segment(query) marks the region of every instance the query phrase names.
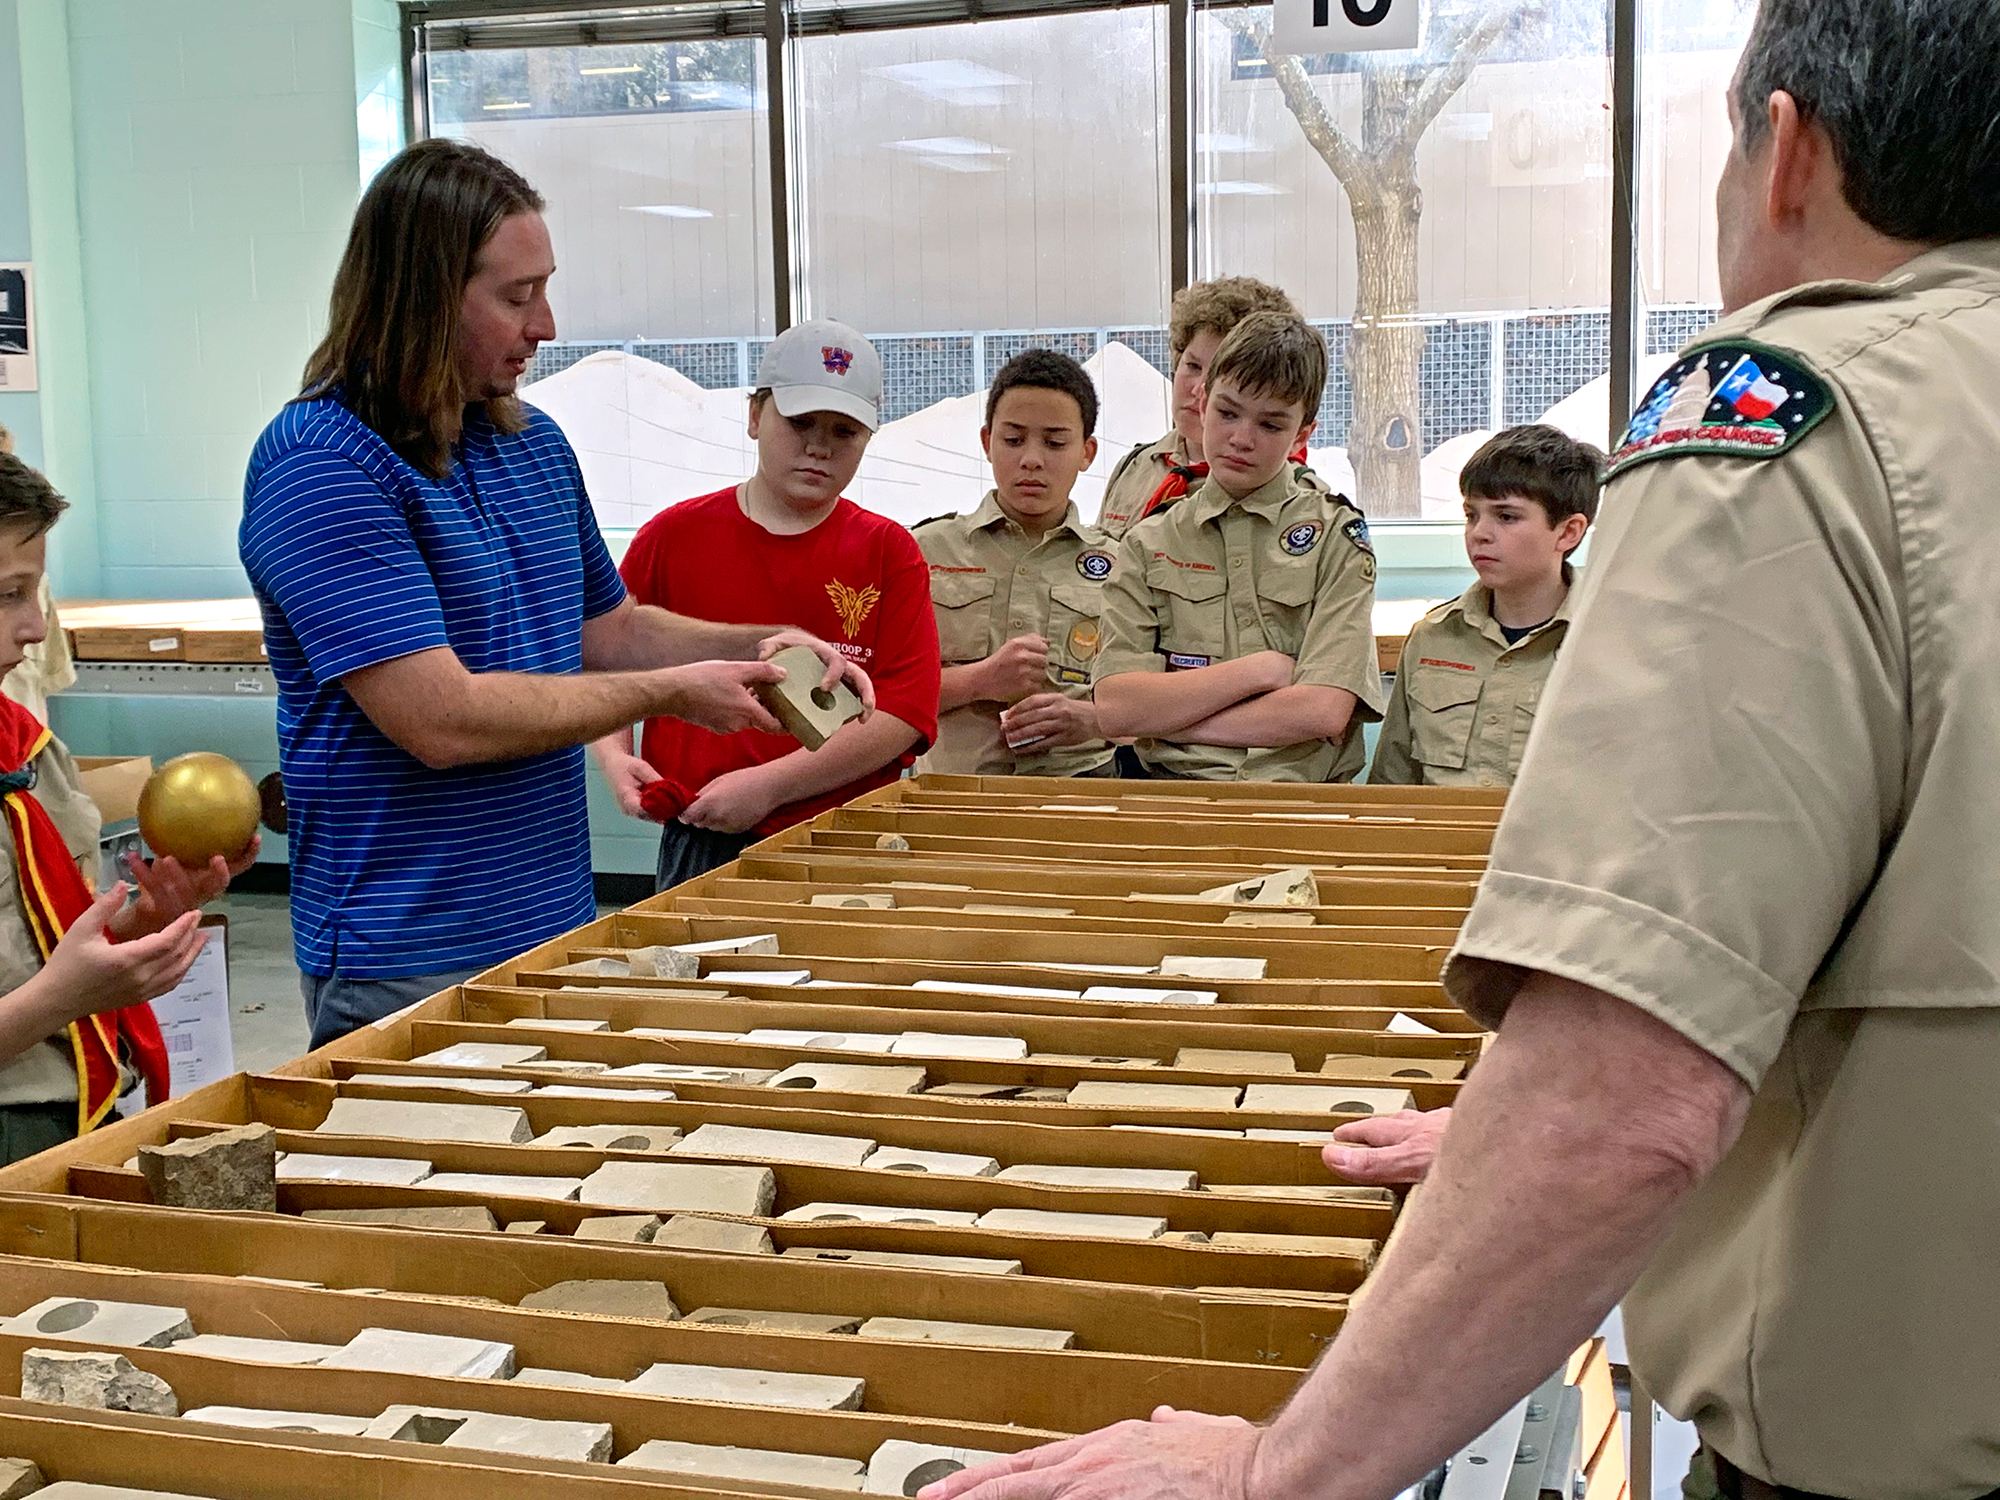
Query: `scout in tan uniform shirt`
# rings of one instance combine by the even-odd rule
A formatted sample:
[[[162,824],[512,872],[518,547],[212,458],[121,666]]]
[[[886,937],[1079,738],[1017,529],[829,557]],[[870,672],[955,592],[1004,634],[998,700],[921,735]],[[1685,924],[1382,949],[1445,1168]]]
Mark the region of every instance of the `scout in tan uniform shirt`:
[[[1466,518],[1466,549],[1480,580],[1461,597],[1430,612],[1411,631],[1401,657],[1370,773],[1371,783],[1507,787],[1518,769],[1542,692],[1568,629],[1573,571],[1568,558],[1581,543],[1597,508],[1604,454],[1552,427],[1534,424],[1496,434],[1466,463],[1459,477]]]
[[[1211,366],[1203,435],[1218,470],[1188,499],[1142,522],[1125,538],[1105,597],[1104,646],[1096,668],[1096,699],[1105,733],[1137,736],[1139,758],[1155,774],[1202,779],[1319,781],[1352,779],[1363,763],[1361,721],[1379,716],[1383,700],[1372,627],[1375,565],[1363,517],[1349,505],[1302,483],[1287,456],[1309,430],[1325,371],[1324,343],[1296,317],[1261,312],[1241,322]]]
[[[1209,472],[1202,451],[1201,422],[1206,373],[1222,343],[1240,321],[1253,312],[1272,311],[1297,315],[1285,292],[1250,277],[1233,277],[1195,283],[1175,294],[1170,314],[1169,335],[1174,426],[1161,438],[1130,450],[1112,471],[1098,514],[1097,525],[1115,542],[1150,511],[1162,510],[1197,487]],[[1315,474],[1307,482],[1325,488]],[[1302,443],[1296,461],[1305,462]]]
[[[997,486],[971,515],[941,517],[919,523],[913,532],[927,560],[944,667],[937,740],[916,769],[956,774],[1080,775],[1109,772],[1114,748],[1099,736],[1090,691],[1091,669],[1099,650],[1102,587],[1115,559],[1103,534],[1083,525],[1069,497],[1077,476],[1094,458],[1097,397],[1089,375],[1073,359],[1053,351],[1033,348],[1010,360],[991,382],[981,437]]]
[[[1729,101],[1736,134],[1717,199],[1724,316],[1655,387],[1617,455],[1576,617],[1445,984],[1498,1033],[1467,1080],[1428,1179],[1326,1356],[1269,1427],[1166,1413],[957,1474],[923,1499],[1365,1500],[1399,1492],[1518,1401],[1623,1299],[1635,1377],[1701,1431],[1724,1496],[1968,1500],[2000,1491],[2000,1107],[2000,803],[1992,768],[2000,731],[2000,151],[1991,84],[2000,73],[2000,9],[1989,0],[1765,0]],[[1328,1148],[1343,1170],[1367,1152]]]

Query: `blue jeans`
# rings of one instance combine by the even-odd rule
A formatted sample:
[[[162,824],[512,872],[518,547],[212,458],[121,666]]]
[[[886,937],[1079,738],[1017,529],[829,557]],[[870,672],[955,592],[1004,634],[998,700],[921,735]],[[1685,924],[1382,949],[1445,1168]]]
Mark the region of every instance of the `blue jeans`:
[[[473,968],[397,978],[375,980],[301,974],[301,989],[311,1030],[310,1048],[317,1049],[369,1023],[392,1014],[491,967],[482,965]]]

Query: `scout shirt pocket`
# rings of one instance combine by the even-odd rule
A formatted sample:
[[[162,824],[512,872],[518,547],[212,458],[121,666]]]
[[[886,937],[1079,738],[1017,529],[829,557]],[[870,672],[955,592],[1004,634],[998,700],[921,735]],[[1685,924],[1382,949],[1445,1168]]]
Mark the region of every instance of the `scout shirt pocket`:
[[[1419,666],[1411,672],[1408,689],[1414,758],[1420,765],[1456,770],[1465,766],[1484,684],[1479,673]]]
[[[1268,648],[1296,658],[1303,648],[1319,586],[1317,558],[1315,554],[1296,560],[1287,558],[1281,562],[1266,562],[1257,575],[1257,592]]]
[[[1518,775],[1529,737],[1533,729],[1539,701],[1546,683],[1536,682],[1523,689],[1516,698],[1508,751],[1508,771],[1510,776]]]
[[[1220,571],[1211,567],[1185,567],[1157,554],[1147,561],[1147,584],[1152,594],[1159,637],[1158,650],[1167,657],[1169,669],[1206,666],[1226,659],[1226,582]]]
[[[992,600],[998,584],[989,573],[947,572],[932,569],[931,591],[943,662],[954,666],[984,660],[1000,643],[992,640]]]
[[[1050,675],[1056,686],[1066,689],[1088,686],[1093,664],[1103,643],[1101,630],[1102,586],[1096,583],[1062,582],[1052,586],[1046,637],[1050,644]]]

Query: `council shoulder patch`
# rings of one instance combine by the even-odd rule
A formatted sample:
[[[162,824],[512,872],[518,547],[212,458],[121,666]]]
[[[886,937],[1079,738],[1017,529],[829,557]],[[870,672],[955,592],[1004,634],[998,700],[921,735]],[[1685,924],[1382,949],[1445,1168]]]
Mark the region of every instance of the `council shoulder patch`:
[[[1344,524],[1341,531],[1357,548],[1372,555],[1372,544],[1368,524],[1364,516],[1358,514]]]
[[[1098,549],[1093,549],[1081,553],[1076,560],[1076,569],[1082,577],[1093,582],[1102,582],[1113,572],[1114,558],[1110,552]]]
[[[1296,557],[1306,555],[1318,544],[1324,529],[1318,521],[1308,521],[1293,525],[1281,534],[1280,543],[1282,550],[1289,555]]]
[[[1741,341],[1700,348],[1674,364],[1650,390],[1608,465],[1607,479],[1650,459],[1699,454],[1768,459],[1787,451],[1831,413],[1836,401],[1826,381],[1789,354],[1753,342]]]

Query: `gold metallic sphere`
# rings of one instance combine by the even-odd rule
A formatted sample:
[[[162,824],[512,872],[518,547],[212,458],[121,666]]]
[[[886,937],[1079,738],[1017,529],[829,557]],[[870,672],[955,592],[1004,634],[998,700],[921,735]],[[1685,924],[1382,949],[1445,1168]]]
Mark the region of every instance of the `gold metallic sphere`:
[[[137,815],[141,835],[156,855],[171,856],[191,867],[205,867],[214,854],[232,858],[245,851],[257,829],[261,802],[255,785],[241,767],[224,755],[198,751],[169,760],[154,773],[141,792]]]

